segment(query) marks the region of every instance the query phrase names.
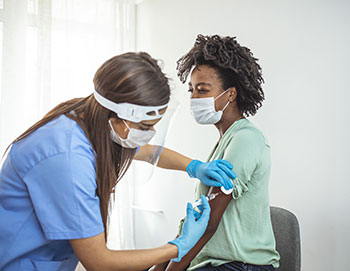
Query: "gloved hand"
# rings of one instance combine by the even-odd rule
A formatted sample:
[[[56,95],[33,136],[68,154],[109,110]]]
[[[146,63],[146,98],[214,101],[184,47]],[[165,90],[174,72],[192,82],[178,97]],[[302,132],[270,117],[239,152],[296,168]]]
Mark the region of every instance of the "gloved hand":
[[[198,205],[197,208],[194,208],[194,216],[197,221],[201,216],[204,209],[202,205]]]
[[[176,259],[172,259],[172,261],[177,262],[181,261],[182,257],[188,253],[195,245],[203,235],[207,227],[210,215],[210,207],[207,199],[202,194],[201,198],[202,202],[203,210],[200,217],[196,220],[194,216],[194,210],[191,203],[187,203],[187,216],[183,228],[181,236],[172,241],[167,242],[178,246],[178,256]]]
[[[225,160],[220,159],[216,160],[210,162],[204,163],[198,160],[192,160],[187,167],[186,170],[189,176],[194,178],[198,178],[201,182],[207,186],[212,186],[219,187],[223,186],[227,190],[233,188],[233,184],[230,178],[236,178],[235,174],[232,170],[233,166],[229,162]]]

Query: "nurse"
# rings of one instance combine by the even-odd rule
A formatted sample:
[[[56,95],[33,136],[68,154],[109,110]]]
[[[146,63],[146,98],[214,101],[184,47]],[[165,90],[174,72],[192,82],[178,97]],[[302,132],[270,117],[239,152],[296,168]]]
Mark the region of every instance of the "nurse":
[[[199,218],[195,219],[191,203],[187,207],[187,218],[181,236],[160,247],[142,250],[127,250],[119,251],[109,250],[106,246],[108,208],[111,194],[133,159],[149,161],[153,154],[152,146],[147,144],[155,134],[154,125],[160,120],[167,108],[170,95],[168,80],[159,67],[156,61],[146,53],[126,53],[109,59],[97,71],[94,78],[95,93],[85,98],[78,98],[59,104],[13,142],[1,169],[0,176],[0,270],[74,270],[79,259],[88,270],[142,270],[155,264],[169,260],[178,261],[194,246],[204,233],[209,219],[210,209],[208,202],[203,196],[203,212]],[[191,177],[198,178],[207,186],[223,186],[227,189],[233,187],[230,179],[235,177],[230,164],[222,159],[206,163],[191,159],[168,149],[163,149],[157,166],[165,168],[187,171]]]

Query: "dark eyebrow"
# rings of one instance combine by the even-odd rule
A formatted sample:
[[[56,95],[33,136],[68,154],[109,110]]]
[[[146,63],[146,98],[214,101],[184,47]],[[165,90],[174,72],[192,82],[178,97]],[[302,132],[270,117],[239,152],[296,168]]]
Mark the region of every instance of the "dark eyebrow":
[[[202,85],[207,86],[211,86],[211,84],[209,83],[204,82],[200,82],[196,84],[196,86],[197,88]],[[191,82],[189,82],[189,86],[192,86]]]

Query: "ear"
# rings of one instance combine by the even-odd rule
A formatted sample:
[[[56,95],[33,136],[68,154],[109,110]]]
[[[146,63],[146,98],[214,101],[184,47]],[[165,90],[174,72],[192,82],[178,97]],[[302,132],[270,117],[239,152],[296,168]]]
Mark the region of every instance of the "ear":
[[[118,117],[110,116],[108,120],[113,124],[111,125],[115,125],[121,122],[121,118],[120,120]]]
[[[113,127],[115,131],[123,132],[128,131],[128,130],[127,126],[123,123],[123,120],[117,117],[110,117],[109,120],[110,120]]]
[[[236,100],[237,95],[237,91],[235,87],[232,87],[228,90],[229,94],[229,100],[231,103]]]

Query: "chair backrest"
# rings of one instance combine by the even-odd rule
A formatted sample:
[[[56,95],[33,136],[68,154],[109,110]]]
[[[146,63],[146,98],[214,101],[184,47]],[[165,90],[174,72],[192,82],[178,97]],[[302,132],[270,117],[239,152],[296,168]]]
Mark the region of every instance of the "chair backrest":
[[[273,227],[276,243],[277,250],[281,256],[280,263],[280,267],[275,270],[278,271],[300,271],[301,267],[301,256],[300,235],[299,224],[297,219],[295,215],[289,211],[285,209],[277,207],[270,207],[272,225]]]

